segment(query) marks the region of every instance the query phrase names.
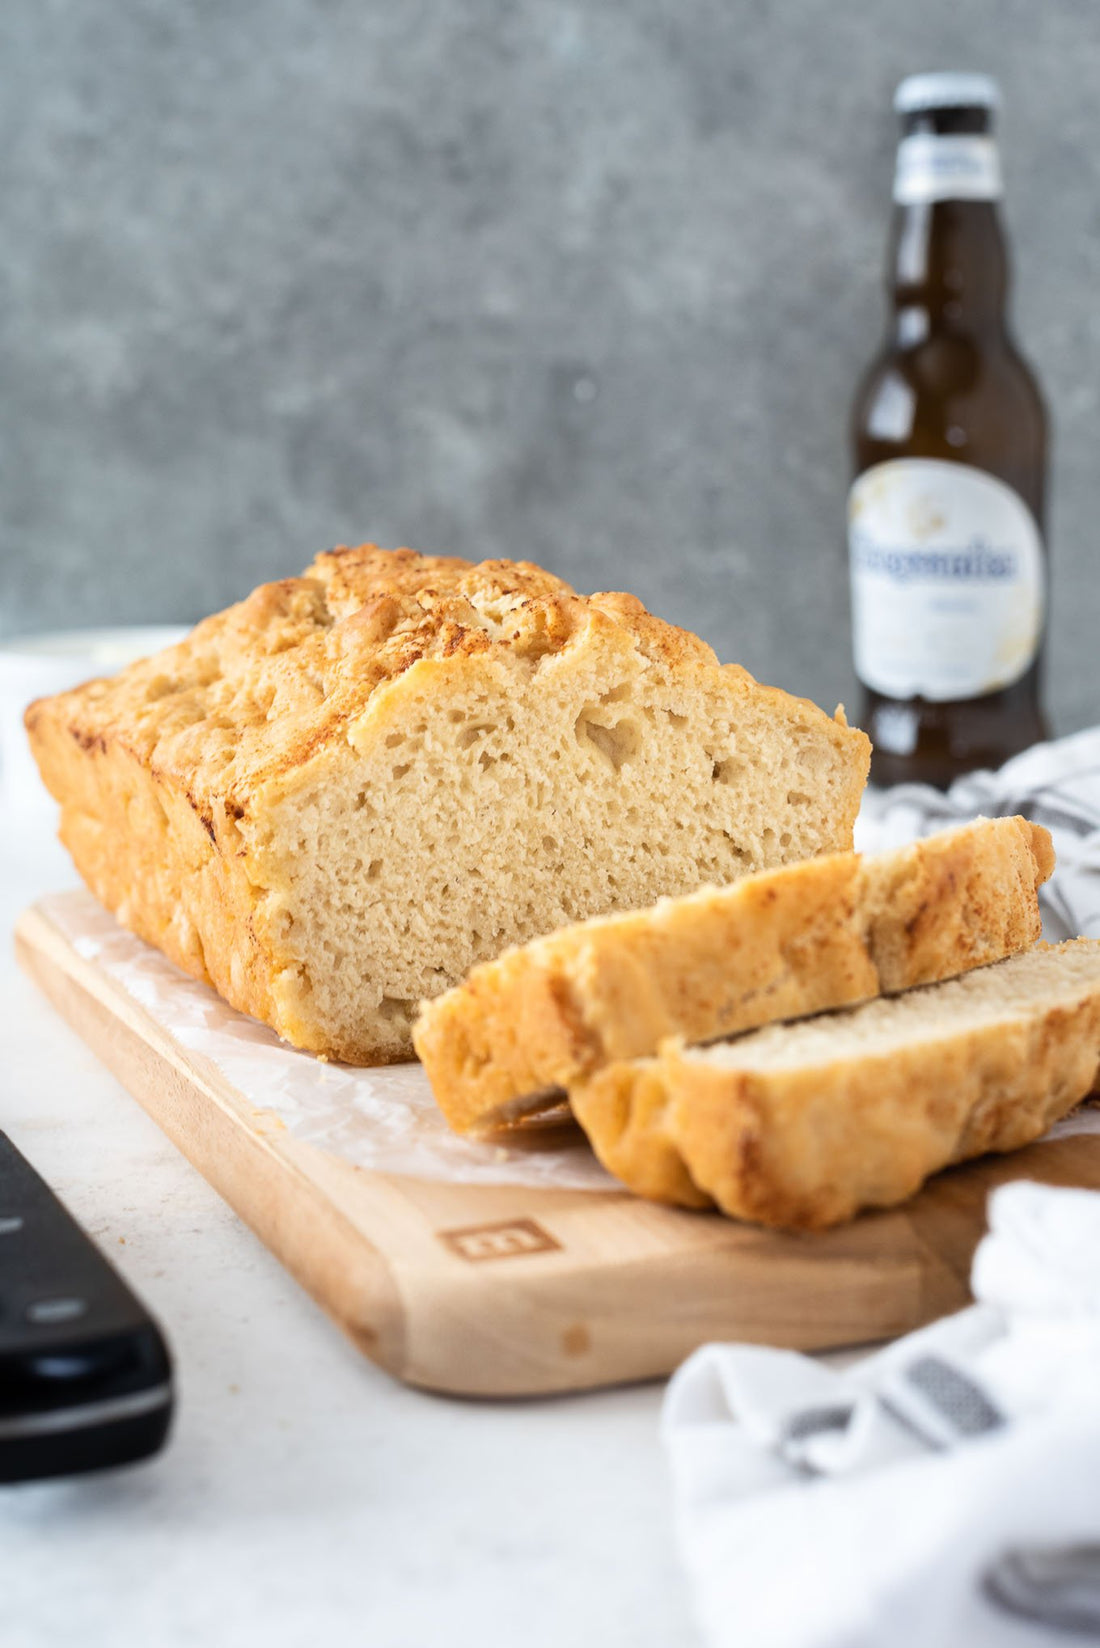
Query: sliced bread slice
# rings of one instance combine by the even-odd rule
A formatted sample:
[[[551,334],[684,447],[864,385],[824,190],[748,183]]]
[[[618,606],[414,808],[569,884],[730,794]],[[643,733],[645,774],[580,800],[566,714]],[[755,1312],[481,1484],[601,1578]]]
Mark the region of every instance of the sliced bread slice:
[[[698,1043],[952,976],[1030,946],[1040,935],[1037,889],[1050,875],[1054,860],[1048,831],[1017,817],[974,822],[874,858],[839,852],[747,876],[732,885],[661,900],[652,908],[571,925],[473,969],[464,983],[422,1006],[413,1039],[441,1108],[457,1132],[490,1130],[536,1112],[609,1062],[649,1055],[669,1035]]]
[[[955,979],[786,1026],[771,1026],[734,1040],[699,1049],[670,1041],[655,1058],[613,1064],[570,1091],[573,1108],[603,1163],[638,1194],[691,1206],[715,1205],[732,1216],[782,1228],[817,1229],[845,1221],[862,1208],[890,1206],[912,1195],[932,1172],[972,1156],[1015,1149],[1034,1140],[1094,1089],[1100,1064],[1100,941],[1080,939],[1031,950]]]

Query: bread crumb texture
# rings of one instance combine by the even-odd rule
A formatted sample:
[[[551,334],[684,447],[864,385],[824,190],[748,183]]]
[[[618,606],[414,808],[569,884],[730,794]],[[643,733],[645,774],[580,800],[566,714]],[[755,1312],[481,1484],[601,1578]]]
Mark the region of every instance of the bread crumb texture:
[[[848,845],[870,758],[865,735],[717,659],[701,639],[652,617],[635,597],[614,592],[585,597],[530,563],[429,557],[366,546],[323,553],[302,576],[262,586],[241,603],[206,620],[182,643],[121,673],[31,705],[26,725],[44,780],[61,805],[61,836],[89,886],[123,923],[295,1045],[356,1063],[408,1058],[416,1008],[510,945],[595,914],[635,906]]]

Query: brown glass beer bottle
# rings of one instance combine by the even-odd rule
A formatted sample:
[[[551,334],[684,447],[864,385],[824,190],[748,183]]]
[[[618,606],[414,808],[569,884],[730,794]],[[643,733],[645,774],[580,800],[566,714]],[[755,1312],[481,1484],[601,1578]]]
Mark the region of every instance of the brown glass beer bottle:
[[[872,780],[883,785],[915,778],[943,787],[967,770],[995,766],[1047,734],[1040,705],[1040,661],[1046,603],[1047,561],[1043,535],[1047,439],[1045,411],[1036,380],[1015,346],[1006,322],[1007,250],[999,215],[1001,172],[992,128],[999,92],[983,74],[921,74],[902,81],[894,101],[902,124],[895,177],[890,262],[891,315],[886,341],[864,377],[853,410],[854,483],[848,501],[854,659],[865,694],[861,723],[874,741]]]

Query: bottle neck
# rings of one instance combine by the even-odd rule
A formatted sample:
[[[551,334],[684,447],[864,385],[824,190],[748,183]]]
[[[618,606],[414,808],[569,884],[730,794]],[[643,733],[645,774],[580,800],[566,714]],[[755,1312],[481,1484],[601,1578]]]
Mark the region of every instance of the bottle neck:
[[[898,150],[894,184],[895,206],[890,251],[890,287],[900,340],[934,332],[991,333],[1004,332],[1009,262],[998,206],[1002,191],[999,155],[988,109],[951,109],[917,111],[906,118]]]
[[[1006,244],[995,200],[945,200],[895,206],[890,250],[890,293],[900,340],[917,341],[918,336],[938,332],[993,334],[1005,331],[1009,272]]]

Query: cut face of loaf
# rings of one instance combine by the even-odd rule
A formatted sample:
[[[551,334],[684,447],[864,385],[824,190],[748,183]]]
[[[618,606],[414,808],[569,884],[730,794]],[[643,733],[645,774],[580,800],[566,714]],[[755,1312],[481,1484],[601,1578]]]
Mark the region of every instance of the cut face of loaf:
[[[462,984],[424,1007],[414,1038],[441,1108],[457,1131],[489,1130],[532,1111],[552,1093],[586,1079],[607,1062],[648,1055],[668,1036],[699,1042],[932,982],[1002,958],[1035,942],[1042,931],[1036,890],[1050,875],[1054,861],[1049,832],[1018,817],[974,822],[889,853],[863,858],[853,853],[829,855],[659,903],[653,908],[594,920],[546,936],[481,966]]]
[[[572,1106],[604,1164],[639,1194],[692,1206],[716,1206],[732,1216],[783,1228],[818,1229],[843,1221],[862,1208],[892,1206],[914,1193],[928,1175],[954,1162],[1031,1143],[1093,1090],[1100,1061],[1100,942],[1083,939],[1031,950],[950,981],[785,1026],[776,1025],[706,1049],[666,1043],[657,1058],[612,1064],[571,1092]]]
[[[299,578],[260,587],[248,600],[204,622],[180,645],[121,674],[31,706],[26,725],[45,781],[62,806],[61,835],[88,884],[121,921],[296,1045],[357,1063],[408,1058],[415,1007],[509,945],[588,916],[849,845],[870,756],[865,735],[717,660],[698,638],[658,621],[629,595],[576,596],[566,584],[527,564],[436,559],[366,547],[323,555]]]

